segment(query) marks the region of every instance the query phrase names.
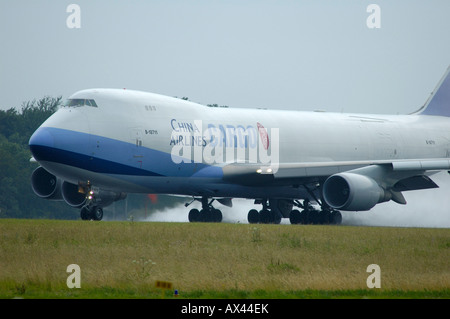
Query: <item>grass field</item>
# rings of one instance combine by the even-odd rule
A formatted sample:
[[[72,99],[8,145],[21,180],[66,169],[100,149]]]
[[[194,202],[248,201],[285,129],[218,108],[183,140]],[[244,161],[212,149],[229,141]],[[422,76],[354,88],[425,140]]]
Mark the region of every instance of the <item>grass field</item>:
[[[179,298],[442,298],[450,298],[450,229],[402,228],[343,226],[261,225],[235,224],[67,221],[43,220],[14,220],[2,219],[0,223],[0,298],[171,298],[175,289],[179,291]],[[78,264],[81,271],[81,288],[68,289],[67,284],[69,264]],[[380,266],[381,288],[368,289],[366,281],[370,274],[366,269],[372,263]],[[165,292],[155,286],[156,280],[171,282],[174,288]]]

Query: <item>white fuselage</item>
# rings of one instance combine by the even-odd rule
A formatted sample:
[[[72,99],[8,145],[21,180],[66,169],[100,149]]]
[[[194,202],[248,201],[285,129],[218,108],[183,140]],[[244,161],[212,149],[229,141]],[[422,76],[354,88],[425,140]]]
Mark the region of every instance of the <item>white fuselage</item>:
[[[379,160],[437,158],[448,158],[450,154],[450,119],[445,117],[420,115],[378,115],[314,112],[208,107],[183,100],[154,94],[125,90],[95,89],[77,92],[69,98],[94,99],[98,106],[62,107],[41,126],[40,130],[48,130],[55,149],[61,149],[79,157],[82,164],[71,165],[69,160],[61,161],[41,160],[41,165],[54,174],[73,183],[88,180],[100,187],[127,192],[164,193],[191,195],[209,194],[226,197],[261,197],[265,195],[294,197],[301,196],[302,189],[266,187],[250,187],[228,184],[222,178],[222,167],[227,164],[239,162],[269,164]]]

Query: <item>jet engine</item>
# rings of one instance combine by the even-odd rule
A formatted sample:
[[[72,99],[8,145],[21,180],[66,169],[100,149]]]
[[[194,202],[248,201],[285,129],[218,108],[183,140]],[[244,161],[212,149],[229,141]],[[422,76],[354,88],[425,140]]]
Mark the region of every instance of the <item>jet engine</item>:
[[[61,180],[40,166],[34,170],[31,177],[31,185],[33,190],[38,197],[45,198],[51,200],[63,200],[61,189]]]
[[[368,176],[348,172],[346,173],[341,173],[330,176],[323,185],[322,190],[324,200],[331,208],[350,211],[364,211],[369,210],[379,203],[390,200],[390,193],[385,191],[377,182]]]
[[[86,195],[85,193],[79,192],[79,189],[77,185],[64,181],[62,184],[62,194],[63,198],[67,204],[71,206],[76,208],[80,208],[85,205],[87,200]]]
[[[64,200],[69,205],[76,208],[80,208],[87,204],[90,199],[91,204],[100,207],[105,207],[118,200],[125,199],[128,194],[125,193],[109,191],[92,187],[89,194],[85,192],[79,192],[79,186],[65,181],[63,181],[40,166],[33,171],[31,178],[31,183],[33,191],[40,197],[52,200]]]

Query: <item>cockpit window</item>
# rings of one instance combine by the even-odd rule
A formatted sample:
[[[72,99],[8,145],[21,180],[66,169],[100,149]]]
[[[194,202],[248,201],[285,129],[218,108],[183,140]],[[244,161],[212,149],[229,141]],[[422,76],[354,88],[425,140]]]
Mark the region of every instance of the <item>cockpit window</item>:
[[[64,102],[64,106],[71,107],[77,107],[86,106],[97,107],[95,100],[91,99],[67,99],[65,103]]]

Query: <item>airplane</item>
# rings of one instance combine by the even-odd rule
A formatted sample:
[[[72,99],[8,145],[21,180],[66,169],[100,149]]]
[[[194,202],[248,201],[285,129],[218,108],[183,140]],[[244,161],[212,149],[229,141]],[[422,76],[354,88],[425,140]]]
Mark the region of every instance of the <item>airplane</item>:
[[[438,172],[450,169],[450,66],[435,89],[422,107],[417,112],[405,115],[389,115],[210,107],[182,99],[127,89],[87,89],[75,93],[33,133],[29,141],[32,159],[40,164],[32,173],[31,186],[38,196],[52,200],[63,200],[69,205],[80,209],[80,215],[82,220],[102,220],[103,208],[131,193],[182,195],[193,199],[186,206],[196,200],[201,202],[202,208],[189,210],[188,217],[189,222],[222,222],[223,213],[212,205],[214,201],[231,207],[233,198],[252,199],[256,205],[262,205],[262,209],[251,209],[247,215],[248,223],[278,223],[287,217],[292,224],[339,224],[343,221],[341,211],[368,211],[377,204],[390,201],[406,205],[403,192],[439,187],[430,177]]]

